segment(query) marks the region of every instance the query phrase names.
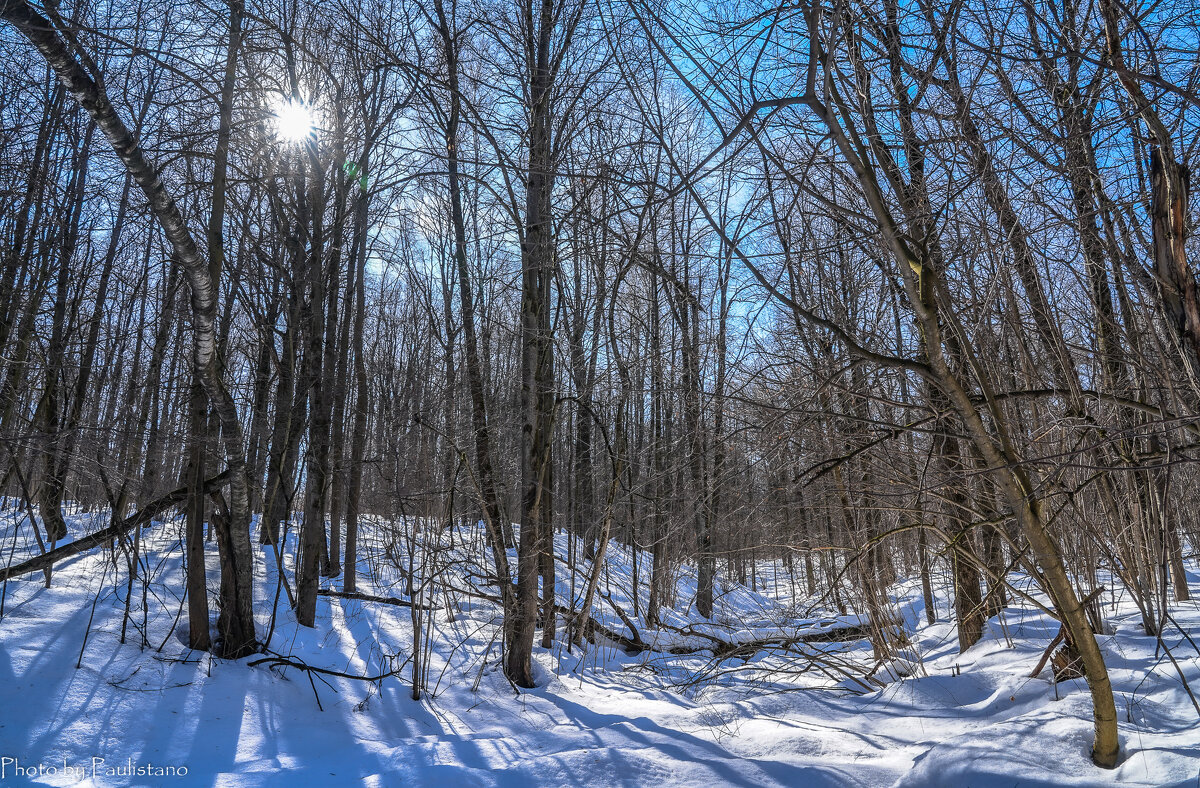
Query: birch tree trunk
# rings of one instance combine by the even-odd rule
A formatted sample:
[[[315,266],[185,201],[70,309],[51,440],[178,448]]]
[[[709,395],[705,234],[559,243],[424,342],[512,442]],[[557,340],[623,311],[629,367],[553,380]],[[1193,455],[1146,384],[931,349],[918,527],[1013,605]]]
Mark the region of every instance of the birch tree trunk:
[[[230,580],[222,584],[221,655],[236,659],[253,652],[257,646],[253,622],[251,550],[249,536],[249,506],[242,433],[236,405],[222,380],[215,328],[217,289],[207,264],[169,191],[116,111],[103,88],[79,61],[80,55],[62,39],[50,22],[36,13],[24,0],[0,0],[0,15],[39,50],[67,90],[90,115],[147,199],[152,213],[166,235],[190,285],[193,326],[193,366],[222,425],[226,463],[230,472],[230,520],[217,530],[222,553],[222,571]]]

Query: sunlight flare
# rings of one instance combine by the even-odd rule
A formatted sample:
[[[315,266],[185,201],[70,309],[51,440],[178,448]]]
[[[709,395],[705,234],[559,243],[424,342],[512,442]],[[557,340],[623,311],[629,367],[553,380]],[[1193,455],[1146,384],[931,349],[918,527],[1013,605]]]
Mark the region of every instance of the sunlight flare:
[[[276,107],[274,111],[274,122],[276,135],[283,141],[293,143],[301,142],[315,136],[317,132],[316,117],[313,108],[298,99],[284,99]]]

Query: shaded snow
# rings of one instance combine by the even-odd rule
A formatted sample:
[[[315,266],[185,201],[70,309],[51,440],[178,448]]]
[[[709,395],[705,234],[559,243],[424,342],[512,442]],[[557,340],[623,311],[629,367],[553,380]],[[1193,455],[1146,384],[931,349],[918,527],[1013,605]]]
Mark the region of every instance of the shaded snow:
[[[408,608],[319,597],[317,629],[298,628],[282,594],[271,650],[308,664],[354,674],[400,673],[377,684],[332,677],[311,682],[303,671],[222,661],[187,651],[181,625],[169,635],[180,605],[179,522],[148,530],[148,649],[140,650],[141,590],[136,582],[126,644],[119,643],[127,570],[120,559],[120,594],[113,592],[114,567],[98,552],[65,561],[46,590],[39,575],[9,583],[0,634],[0,756],[60,767],[58,775],[14,776],[10,762],[0,784],[290,786],[506,785],[879,786],[1196,785],[1200,769],[1200,720],[1173,666],[1139,630],[1136,611],[1120,598],[1106,608],[1116,633],[1100,637],[1117,693],[1124,760],[1109,773],[1090,764],[1090,699],[1081,680],[1058,685],[1028,675],[1057,625],[1032,607],[1014,607],[990,622],[983,642],[959,656],[951,624],[924,625],[918,589],[909,584],[892,589],[922,658],[916,676],[863,695],[852,684],[816,674],[783,675],[807,664],[799,655],[716,661],[709,656],[625,655],[614,647],[537,650],[538,688],[517,694],[498,669],[497,609],[487,601],[436,593],[437,623],[429,675],[437,697],[410,700],[412,622]],[[695,577],[683,571],[667,623],[736,641],[793,634],[858,621],[795,604],[787,575],[763,564],[759,591],[725,582],[712,623],[701,622],[691,608]],[[486,570],[469,560],[462,531],[455,548],[422,570],[462,589]],[[407,584],[397,564],[363,560],[360,591],[404,597]],[[603,592],[632,616],[630,552],[614,544]],[[93,756],[113,765],[187,766],[185,777],[90,777]],[[275,591],[274,553],[263,547],[256,568],[260,634],[266,634]],[[1200,690],[1200,655],[1173,628],[1165,636],[1188,680]],[[399,567],[407,567],[406,545],[380,525],[363,539],[377,558],[388,540]],[[871,651],[861,643],[810,645],[868,670]],[[640,617],[635,621],[647,641],[701,648],[704,637],[649,631]],[[1200,619],[1195,602],[1176,607],[1178,622],[1195,637]],[[605,599],[596,599],[595,613],[605,626],[623,631],[622,621]],[[100,595],[79,670],[75,669],[97,590]],[[60,771],[63,761],[88,772],[82,781]],[[563,571],[558,591],[564,602],[572,591]],[[35,549],[18,539],[16,561]],[[210,556],[210,586],[216,591],[216,556]],[[96,527],[76,517],[73,534]],[[11,546],[12,520],[0,535]],[[585,579],[576,577],[575,598],[582,595]],[[649,560],[641,556],[643,585]]]

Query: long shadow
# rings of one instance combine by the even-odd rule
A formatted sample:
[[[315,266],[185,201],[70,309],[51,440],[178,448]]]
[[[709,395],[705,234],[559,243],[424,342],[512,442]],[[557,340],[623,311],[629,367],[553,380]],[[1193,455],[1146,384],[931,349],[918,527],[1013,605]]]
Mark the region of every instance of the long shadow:
[[[642,749],[664,754],[685,763],[703,763],[723,785],[762,785],[762,776],[767,776],[783,785],[840,786],[852,781],[847,774],[831,768],[738,757],[717,743],[682,731],[665,728],[646,717],[630,717],[598,713],[561,696],[546,696],[567,718],[575,723],[581,731],[590,730],[596,735],[597,746],[609,749],[621,746],[621,742],[612,740],[598,731],[609,731]],[[757,776],[747,773],[746,764],[752,764],[761,774]]]
[[[87,625],[90,609],[81,607],[64,619],[50,622],[45,615],[22,616],[26,624],[13,632],[13,619],[6,613],[4,638],[0,642],[0,654],[6,661],[4,684],[6,694],[13,693],[15,702],[6,705],[0,743],[13,742],[8,746],[29,758],[45,758],[58,752],[55,746],[63,732],[88,713],[88,704],[94,696],[94,688],[80,705],[68,687],[82,676],[73,666],[78,653],[67,647],[73,633],[82,632]],[[40,588],[21,605],[36,606],[39,602],[58,611],[53,604],[54,589]],[[34,652],[27,662],[14,660],[8,644],[24,639],[17,645],[21,650]],[[48,718],[52,721],[40,733],[35,730]],[[48,715],[46,701],[57,703]],[[85,663],[90,659],[85,652]]]

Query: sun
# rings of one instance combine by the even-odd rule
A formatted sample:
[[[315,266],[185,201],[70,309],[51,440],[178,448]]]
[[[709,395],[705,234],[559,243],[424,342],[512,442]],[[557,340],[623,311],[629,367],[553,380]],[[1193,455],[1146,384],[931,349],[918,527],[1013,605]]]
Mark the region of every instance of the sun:
[[[275,132],[280,139],[287,142],[298,143],[314,137],[317,131],[315,114],[312,108],[301,101],[293,99],[285,99],[278,104],[274,111]]]

